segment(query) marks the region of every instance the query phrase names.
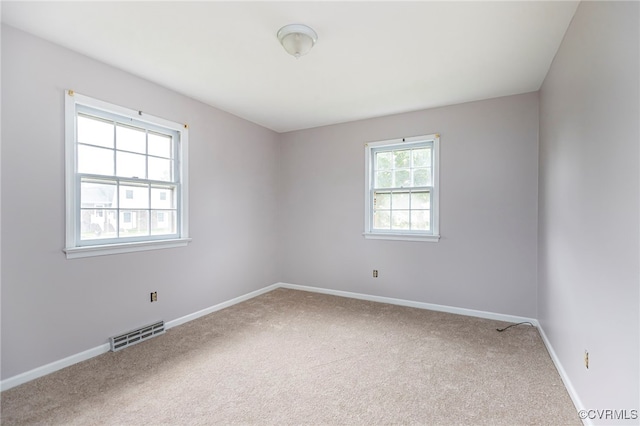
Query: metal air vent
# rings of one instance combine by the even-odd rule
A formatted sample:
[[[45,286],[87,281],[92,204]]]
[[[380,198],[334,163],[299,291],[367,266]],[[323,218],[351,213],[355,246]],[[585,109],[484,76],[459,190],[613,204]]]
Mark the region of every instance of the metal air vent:
[[[158,335],[165,333],[164,321],[159,321],[159,322],[119,335],[110,338],[111,348],[114,352],[149,339]]]

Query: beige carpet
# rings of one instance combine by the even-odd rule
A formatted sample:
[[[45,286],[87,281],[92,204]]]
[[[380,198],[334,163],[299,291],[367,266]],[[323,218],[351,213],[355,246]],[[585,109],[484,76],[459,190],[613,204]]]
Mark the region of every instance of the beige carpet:
[[[499,334],[495,329],[507,324],[495,321],[297,291],[280,289],[169,330],[166,334],[115,353],[108,353],[1,393],[2,425],[162,425],[252,424],[305,424],[552,425],[582,425],[536,329],[522,324]]]

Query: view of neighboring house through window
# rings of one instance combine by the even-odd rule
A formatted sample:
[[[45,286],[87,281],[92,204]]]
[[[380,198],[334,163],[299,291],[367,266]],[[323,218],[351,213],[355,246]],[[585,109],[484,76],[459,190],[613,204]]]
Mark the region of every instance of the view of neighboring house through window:
[[[435,241],[439,240],[438,193],[439,135],[424,136],[368,143],[365,150],[366,162],[366,227],[364,235],[368,238],[405,239]]]
[[[104,246],[115,247],[123,243],[149,242],[165,240],[178,240],[186,238],[186,169],[186,126],[142,114],[76,94],[68,94],[67,105],[67,191],[68,195],[67,242],[66,253],[73,252],[73,248]]]

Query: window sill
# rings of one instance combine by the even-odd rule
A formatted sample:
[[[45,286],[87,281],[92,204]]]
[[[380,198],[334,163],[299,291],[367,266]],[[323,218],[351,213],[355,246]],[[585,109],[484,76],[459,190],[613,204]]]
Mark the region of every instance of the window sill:
[[[90,257],[117,254],[132,252],[153,250],[170,248],[183,247],[187,245],[191,240],[191,238],[184,238],[180,239],[164,240],[114,244],[95,246],[71,247],[63,249],[66,254],[67,259]]]
[[[440,238],[440,235],[417,235],[405,234],[383,233],[366,233],[366,232],[362,234],[367,239],[394,240],[404,241],[427,242],[438,242]]]

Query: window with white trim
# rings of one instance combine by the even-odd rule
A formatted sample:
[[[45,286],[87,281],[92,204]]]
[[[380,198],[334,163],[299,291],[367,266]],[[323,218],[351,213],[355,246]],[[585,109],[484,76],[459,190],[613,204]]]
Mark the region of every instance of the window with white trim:
[[[365,230],[364,234],[365,238],[438,242],[439,236],[439,134],[366,143],[365,150],[366,191],[365,196]]]
[[[65,95],[66,137],[66,258],[83,257],[182,246],[188,243],[188,131],[187,126],[68,91]]]

